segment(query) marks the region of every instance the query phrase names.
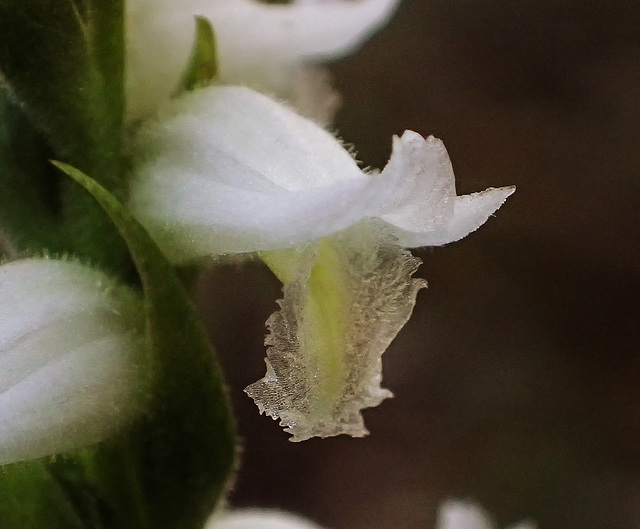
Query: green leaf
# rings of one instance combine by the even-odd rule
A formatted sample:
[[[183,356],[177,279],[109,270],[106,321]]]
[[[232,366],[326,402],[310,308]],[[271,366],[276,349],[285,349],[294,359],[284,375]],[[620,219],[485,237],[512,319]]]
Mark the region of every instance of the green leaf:
[[[53,163],[84,187],[109,215],[127,243],[140,277],[146,299],[147,313],[147,330],[153,366],[152,402],[148,413],[118,445],[107,445],[92,461],[94,475],[102,475],[103,494],[112,498],[123,495],[119,470],[114,470],[113,457],[119,456],[131,474],[127,479],[129,483],[135,482],[135,494],[141,507],[134,516],[120,522],[120,526],[133,529],[200,529],[223,492],[233,466],[235,451],[234,432],[228,401],[221,374],[212,349],[180,280],[143,228],[113,196],[93,180],[73,167],[57,162]],[[137,509],[127,507],[132,514]]]
[[[9,87],[14,98],[21,103],[25,113],[45,136],[56,158],[63,159],[91,174],[104,186],[121,197],[126,193],[126,182],[122,168],[122,140],[124,93],[123,81],[124,59],[123,27],[124,5],[122,0],[3,0],[0,4],[0,77]],[[84,194],[79,193],[65,182],[63,192],[63,215],[67,232],[65,250],[80,254],[117,272],[124,272],[130,265],[125,247],[106,215]]]
[[[218,70],[216,41],[214,31],[209,20],[201,16],[196,16],[196,34],[190,58],[175,95],[211,84],[217,75]]]
[[[16,97],[23,102],[28,113],[44,132],[58,154],[76,162],[81,162],[83,167],[107,164],[108,157],[113,165],[120,155],[123,101],[123,76],[124,52],[122,36],[123,7],[122,0],[40,0],[36,1],[4,0],[0,5],[0,71]],[[111,171],[100,175],[102,184],[111,188],[118,174]]]
[[[19,528],[40,529],[88,529],[60,482],[53,475],[42,460],[10,464],[0,468],[0,529],[15,529]]]

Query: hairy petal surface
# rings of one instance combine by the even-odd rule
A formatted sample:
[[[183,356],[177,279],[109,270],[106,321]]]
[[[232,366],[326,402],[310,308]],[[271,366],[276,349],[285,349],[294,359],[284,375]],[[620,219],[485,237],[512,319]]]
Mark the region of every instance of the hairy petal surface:
[[[226,84],[246,84],[281,97],[292,98],[299,92],[297,67],[309,62],[339,58],[355,50],[361,42],[385,23],[395,10],[399,0],[329,0],[319,1],[299,0],[287,5],[270,5],[253,0],[185,0],[179,3],[171,0],[134,0],[127,3],[127,37],[128,41],[127,76],[128,113],[131,120],[153,114],[175,89],[188,59],[194,36],[194,15],[204,16],[211,21],[215,30],[219,53],[219,80]],[[311,105],[308,99],[302,109],[309,117],[323,119],[323,113],[333,96],[327,99],[327,90],[309,92],[319,96]]]
[[[25,259],[0,266],[0,464],[67,451],[101,440],[114,433],[141,410],[144,388],[141,370],[144,359],[141,322],[137,316],[141,308],[141,300],[130,291],[118,285],[106,275],[76,262],[41,259]]]
[[[131,186],[131,208],[172,261],[181,263],[202,256],[290,248],[313,241],[345,229],[363,219],[374,219],[393,233],[401,245],[409,247],[444,244],[459,239],[480,226],[512,192],[513,188],[490,189],[481,194],[456,198],[453,171],[443,143],[432,137],[425,139],[415,132],[407,131],[399,138],[394,138],[393,155],[383,172],[363,173],[353,158],[333,136],[314,123],[264,95],[244,87],[209,87],[189,94],[169,105],[159,119],[149,123],[138,135],[136,147],[136,173]]]
[[[261,253],[262,257],[284,284],[284,299],[279,302],[281,307],[267,322],[267,372],[264,378],[246,388],[246,393],[253,398],[261,411],[279,420],[285,430],[293,435],[290,441],[301,441],[314,436],[327,437],[345,433],[360,438],[367,434],[360,411],[364,408],[375,406],[393,394],[381,387],[381,356],[411,314],[418,290],[426,285],[425,281],[411,278],[421,261],[399,247],[393,237],[371,225],[360,224],[337,235],[323,239],[318,244],[295,250]]]

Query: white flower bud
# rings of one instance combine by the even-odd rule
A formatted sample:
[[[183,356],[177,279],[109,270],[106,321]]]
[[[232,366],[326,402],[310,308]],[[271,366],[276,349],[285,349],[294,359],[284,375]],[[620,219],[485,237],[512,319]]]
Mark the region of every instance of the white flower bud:
[[[0,460],[1,464],[68,451],[105,439],[133,417],[141,409],[144,390],[142,371],[144,360],[142,301],[130,290],[117,284],[105,274],[76,262],[33,258],[15,261],[0,266]]]

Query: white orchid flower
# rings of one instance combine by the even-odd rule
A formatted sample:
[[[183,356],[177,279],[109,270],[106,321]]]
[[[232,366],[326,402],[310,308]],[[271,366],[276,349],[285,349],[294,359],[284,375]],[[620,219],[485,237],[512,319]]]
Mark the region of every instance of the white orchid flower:
[[[335,138],[319,126],[260,93],[242,87],[208,87],[172,102],[158,120],[148,123],[138,137],[135,175],[131,189],[131,208],[172,261],[180,264],[199,257],[257,251],[285,285],[281,309],[269,319],[267,375],[247,389],[262,411],[279,419],[296,440],[347,433],[358,437],[367,433],[359,410],[378,404],[392,393],[380,388],[380,357],[410,315],[416,294],[425,282],[410,278],[420,262],[403,249],[444,244],[460,239],[483,224],[514,190],[510,186],[458,197],[448,155],[441,141],[409,131],[394,140],[392,157],[382,172],[365,172]]]
[[[142,301],[126,288],[119,286],[104,274],[76,262],[33,258],[11,262],[0,267],[0,464],[35,458],[66,451],[103,440],[114,433],[140,410],[144,383],[140,368],[144,361],[139,317]]]
[[[240,509],[231,511],[219,513],[215,513],[206,524],[205,529],[322,529],[320,526],[308,520],[298,516],[280,511],[263,509]]]
[[[486,512],[482,508],[471,502],[455,500],[451,500],[441,504],[438,514],[436,529],[496,529],[496,525]],[[535,529],[536,525],[529,521],[525,521],[509,527],[512,529]]]
[[[323,123],[329,123],[339,99],[331,87],[328,74],[315,63],[340,58],[352,52],[370,35],[390,18],[400,0],[297,0],[287,5],[271,5],[254,0],[132,0],[127,3],[127,88],[128,120],[134,120],[153,114],[175,91],[188,61],[195,34],[195,16],[203,16],[213,23],[217,44],[220,82],[226,84],[243,84],[290,100],[302,113]]]

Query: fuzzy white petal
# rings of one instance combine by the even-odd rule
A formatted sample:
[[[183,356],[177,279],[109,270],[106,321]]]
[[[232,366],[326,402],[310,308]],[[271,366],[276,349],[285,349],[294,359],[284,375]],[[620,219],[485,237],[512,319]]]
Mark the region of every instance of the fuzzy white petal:
[[[131,190],[131,208],[171,259],[179,261],[201,256],[292,247],[347,228],[363,218],[377,215],[389,187],[380,175],[363,175],[352,157],[333,136],[317,125],[261,94],[242,87],[212,87],[191,93],[173,104],[169,114],[150,124],[139,134],[137,150],[139,162]]]
[[[223,2],[216,0],[185,0],[179,3],[168,0],[136,0],[127,3],[127,93],[129,119],[136,119],[153,113],[174,91],[187,62],[194,37],[194,15],[203,15],[214,25],[219,53],[219,80],[224,83],[246,84],[285,97],[290,97],[294,91],[296,68],[306,62],[336,58],[351,52],[365,39],[391,16],[400,0],[330,0],[319,2],[299,1],[289,5],[269,5],[252,0],[238,0]]]
[[[402,246],[411,247],[445,244],[461,238],[481,225],[512,192],[513,188],[492,189],[472,195],[457,198],[451,164],[441,141],[409,131],[394,139],[393,155],[382,173],[363,174],[351,156],[335,138],[316,124],[264,95],[244,87],[209,87],[189,94],[170,104],[159,119],[148,123],[138,136],[136,150],[136,174],[131,186],[131,208],[174,263],[210,255],[290,248],[339,232],[365,218],[383,224],[392,231]]]
[[[426,285],[425,281],[411,278],[421,261],[398,246],[393,237],[369,223],[360,223],[350,229],[303,249],[264,253],[260,255],[284,284],[284,299],[279,302],[281,308],[267,321],[267,372],[264,378],[244,390],[253,398],[261,411],[279,420],[285,430],[293,435],[290,441],[302,441],[314,436],[325,437],[343,434],[359,437],[368,434],[360,410],[379,405],[383,400],[392,396],[391,392],[381,387],[381,356],[411,315],[418,290]]]
[[[244,509],[222,513],[216,513],[208,522],[205,529],[322,529],[317,524],[298,516],[291,514],[272,510],[250,509]]]
[[[137,310],[139,301],[133,294],[119,286],[102,273],[75,262],[40,259],[29,259],[0,265],[0,463],[35,458],[72,449],[101,440],[115,431],[139,410],[141,403],[141,381],[139,377],[141,342],[140,329],[135,326],[130,312]]]

